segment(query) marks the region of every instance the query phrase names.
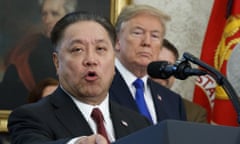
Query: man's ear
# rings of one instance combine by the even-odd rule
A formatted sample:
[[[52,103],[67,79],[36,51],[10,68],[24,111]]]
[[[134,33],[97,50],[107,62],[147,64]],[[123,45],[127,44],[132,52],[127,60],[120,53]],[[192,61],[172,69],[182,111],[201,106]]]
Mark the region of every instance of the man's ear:
[[[115,51],[120,51],[120,47],[119,36],[117,36],[116,41],[115,47]]]
[[[56,71],[58,71],[59,66],[58,53],[57,52],[53,52],[52,56],[53,60],[53,62],[55,66]]]

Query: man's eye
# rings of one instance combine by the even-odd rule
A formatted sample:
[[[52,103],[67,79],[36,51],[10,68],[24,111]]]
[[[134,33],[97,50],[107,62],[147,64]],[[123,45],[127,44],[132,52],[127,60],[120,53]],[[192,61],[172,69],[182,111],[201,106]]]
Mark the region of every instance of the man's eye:
[[[81,48],[73,48],[71,51],[72,53],[81,52],[84,50]]]
[[[155,38],[160,38],[160,36],[155,34],[153,34],[152,37]]]
[[[97,47],[97,51],[106,51],[106,48],[104,47]]]
[[[54,16],[58,16],[61,15],[57,12],[53,11],[52,14]]]
[[[151,34],[152,38],[156,39],[160,39],[161,38],[161,34],[157,32],[155,33],[153,33]]]
[[[139,31],[138,31],[134,31],[133,34],[136,35],[140,35],[144,33]]]

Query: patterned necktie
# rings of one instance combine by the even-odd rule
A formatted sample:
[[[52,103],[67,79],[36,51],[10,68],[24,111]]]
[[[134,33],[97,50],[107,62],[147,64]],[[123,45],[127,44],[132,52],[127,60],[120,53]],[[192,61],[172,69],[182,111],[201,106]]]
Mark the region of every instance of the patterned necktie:
[[[103,122],[104,120],[104,118],[101,111],[97,108],[94,108],[91,114],[92,119],[94,120],[97,126],[97,133],[100,134],[105,137],[108,143],[110,144],[110,142],[108,138],[106,130]]]
[[[141,114],[148,118],[149,120],[149,121],[153,123],[151,116],[145,101],[144,96],[144,85],[143,81],[139,78],[137,79],[133,82],[133,86],[134,85],[136,89],[135,100],[139,110]]]

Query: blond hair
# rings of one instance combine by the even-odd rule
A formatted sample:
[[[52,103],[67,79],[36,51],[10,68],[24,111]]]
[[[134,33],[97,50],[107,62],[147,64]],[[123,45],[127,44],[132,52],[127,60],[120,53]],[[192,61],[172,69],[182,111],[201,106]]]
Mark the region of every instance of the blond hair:
[[[127,21],[131,19],[137,15],[143,13],[147,13],[149,14],[157,17],[161,23],[163,27],[163,32],[165,36],[166,26],[166,22],[170,20],[170,17],[166,14],[160,10],[154,7],[147,5],[137,5],[131,4],[133,5],[127,5],[127,6],[123,8],[118,17],[115,24],[115,28],[117,33],[119,33],[122,27],[122,24]]]

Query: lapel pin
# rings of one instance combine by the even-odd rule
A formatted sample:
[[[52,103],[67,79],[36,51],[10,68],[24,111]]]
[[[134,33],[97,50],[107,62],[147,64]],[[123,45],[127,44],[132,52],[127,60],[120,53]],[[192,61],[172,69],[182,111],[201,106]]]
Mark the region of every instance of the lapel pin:
[[[158,100],[162,101],[162,97],[159,95],[157,96]]]
[[[125,126],[127,127],[128,125],[128,123],[122,120],[121,119],[121,123]]]

